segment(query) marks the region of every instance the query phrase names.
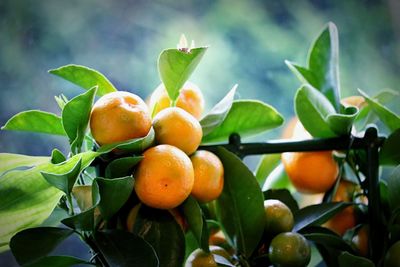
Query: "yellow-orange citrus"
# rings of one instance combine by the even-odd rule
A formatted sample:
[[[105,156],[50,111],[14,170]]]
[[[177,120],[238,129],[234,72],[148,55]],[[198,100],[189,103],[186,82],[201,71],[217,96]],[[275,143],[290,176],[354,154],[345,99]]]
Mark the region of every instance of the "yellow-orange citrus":
[[[218,198],[222,192],[224,183],[224,169],[222,163],[218,157],[211,152],[203,150],[197,151],[190,157],[193,165],[194,171],[194,185],[191,193],[198,201],[203,202],[209,202],[213,200]]]
[[[200,124],[192,115],[180,108],[174,107],[169,107],[159,112],[153,119],[153,126],[154,128],[156,141],[160,144],[168,144],[177,147],[189,155],[195,152],[201,142],[202,136],[202,129]]]
[[[334,183],[339,172],[338,164],[334,159],[331,151],[318,151],[314,152],[290,152],[282,153],[282,160],[285,170],[293,185],[299,192],[311,194],[326,192]]]
[[[183,109],[192,115],[197,119],[200,119],[204,108],[204,98],[202,93],[200,89],[194,84],[190,82],[186,82],[180,91],[178,98],[176,102],[176,106]],[[160,84],[151,95],[149,102],[150,111],[155,115],[164,109],[171,106],[171,101],[165,88],[164,84]]]
[[[212,253],[207,253],[199,248],[195,250],[188,256],[188,257],[185,262],[185,267],[216,267],[218,266],[216,262]]]
[[[118,91],[107,94],[101,97],[93,106],[90,117],[90,126],[91,132],[94,138],[99,145],[103,145],[126,140],[143,137],[147,135],[151,127],[151,118],[148,112],[148,108],[142,99],[138,96],[129,92]]]
[[[288,232],[292,230],[294,223],[294,218],[292,213],[290,209],[284,203],[279,200],[275,199],[268,199],[264,201],[265,221],[265,234],[269,237],[275,236],[280,233],[284,232]]]
[[[357,220],[354,207],[353,206],[349,206],[335,215],[323,225],[340,235],[343,235],[347,230],[356,226]],[[352,182],[342,179],[340,182],[332,201],[337,202],[349,202],[353,201],[355,194],[362,192],[358,185]]]
[[[135,190],[137,195],[141,202],[151,207],[162,209],[171,209],[176,207],[182,203],[189,195],[192,189],[194,181],[194,173],[192,164],[189,157],[182,151],[175,147],[170,145],[159,145],[150,148],[145,151],[143,155],[144,157],[139,164],[135,173]]]
[[[360,108],[364,106],[366,104],[365,99],[364,97],[360,96],[348,96],[350,97],[343,98],[341,101],[342,104],[346,107],[350,106],[354,106],[358,108]]]

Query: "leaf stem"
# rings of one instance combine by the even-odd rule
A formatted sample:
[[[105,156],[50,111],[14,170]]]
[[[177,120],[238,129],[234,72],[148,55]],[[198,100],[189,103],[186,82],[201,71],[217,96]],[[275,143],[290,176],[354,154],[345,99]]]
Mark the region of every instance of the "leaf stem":
[[[66,195],[69,207],[69,213],[72,217],[74,214],[74,209],[72,199],[71,194],[68,194]]]

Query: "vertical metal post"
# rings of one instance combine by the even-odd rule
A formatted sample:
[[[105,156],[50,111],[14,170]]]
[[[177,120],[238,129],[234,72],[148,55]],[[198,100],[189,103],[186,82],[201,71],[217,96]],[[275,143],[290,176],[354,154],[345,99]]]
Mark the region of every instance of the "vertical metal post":
[[[366,150],[367,170],[366,177],[368,193],[368,213],[370,225],[370,230],[369,247],[372,260],[377,264],[382,255],[385,235],[385,229],[382,221],[380,196],[379,173],[379,144],[377,130],[376,128],[371,127],[367,129],[364,137],[367,145]]]

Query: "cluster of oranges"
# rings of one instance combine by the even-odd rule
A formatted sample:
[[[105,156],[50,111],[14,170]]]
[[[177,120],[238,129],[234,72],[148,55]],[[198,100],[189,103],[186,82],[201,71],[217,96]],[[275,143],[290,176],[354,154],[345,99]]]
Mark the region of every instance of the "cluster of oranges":
[[[222,163],[216,155],[208,151],[202,150],[197,150],[202,140],[202,130],[199,120],[204,108],[204,101],[202,93],[196,85],[187,82],[181,90],[176,103],[172,103],[165,88],[162,84],[154,91],[147,104],[138,96],[132,93],[120,91],[107,94],[101,97],[92,108],[90,119],[90,127],[93,137],[99,145],[104,145],[147,136],[152,127],[155,133],[155,145],[143,151],[143,158],[135,169],[134,175],[135,181],[134,189],[141,202],[149,207],[161,209],[172,209],[179,206],[190,194],[200,202],[208,202],[218,198],[222,191],[224,182],[224,171]]]

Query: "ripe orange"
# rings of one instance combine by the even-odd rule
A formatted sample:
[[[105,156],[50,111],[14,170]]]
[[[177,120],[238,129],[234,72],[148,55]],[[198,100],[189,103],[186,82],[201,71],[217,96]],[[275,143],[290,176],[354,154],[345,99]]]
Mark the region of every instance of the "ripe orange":
[[[119,91],[107,94],[101,97],[94,105],[91,112],[90,121],[90,126],[91,132],[94,138],[99,145],[108,144],[146,136],[151,128],[151,119],[146,105],[140,97],[134,94],[127,92]]]
[[[356,235],[352,238],[352,242],[357,249],[360,255],[364,257],[367,257],[368,253],[369,232],[369,228],[368,225],[363,225],[358,231]]]
[[[282,162],[286,172],[294,187],[301,193],[313,194],[325,192],[332,187],[339,173],[339,169],[338,165],[334,159],[331,151],[317,151],[315,152],[290,152],[282,153]]]
[[[141,202],[151,207],[162,209],[171,209],[176,207],[182,203],[189,195],[193,187],[194,179],[194,173],[192,164],[189,157],[182,151],[175,147],[170,145],[159,145],[149,148],[144,152],[142,161],[140,162],[134,175],[135,179],[135,190],[137,195]]]
[[[298,267],[306,266],[310,262],[311,256],[311,250],[310,246],[305,238],[301,235],[297,233],[285,232],[286,233],[281,233],[274,237],[269,247],[269,258],[271,262],[274,266],[288,266],[293,267],[300,266]]]
[[[354,207],[353,206],[349,206],[335,215],[328,221],[323,225],[340,235],[343,235],[348,229],[353,228],[357,224],[357,220]],[[342,179],[340,182],[336,192],[332,200],[332,201],[337,202],[349,202],[353,201],[355,194],[362,192],[358,185],[352,182],[348,181]]]
[[[264,227],[266,235],[270,237],[276,236],[278,234],[284,232],[288,232],[292,230],[294,223],[294,218],[292,213],[290,209],[284,203],[279,200],[273,199],[269,199],[264,201],[265,220],[265,227]]]
[[[198,87],[194,84],[190,82],[186,82],[180,91],[176,104],[176,106],[183,109],[192,115],[197,119],[201,119],[200,118],[204,109],[204,98],[202,93]],[[151,95],[149,102],[150,111],[155,115],[164,109],[171,106],[171,101],[165,88],[164,84],[160,84]]]
[[[177,147],[189,155],[195,152],[200,144],[202,137],[202,129],[200,124],[192,115],[180,108],[174,107],[170,107],[163,110],[156,115],[153,120],[153,126],[154,128],[156,141],[160,144],[168,144]]]
[[[346,107],[350,106],[354,106],[360,108],[366,105],[365,98],[361,96],[348,96],[350,97],[343,98],[341,101],[342,104]]]
[[[224,169],[222,163],[216,155],[208,151],[202,150],[197,151],[190,157],[193,165],[194,171],[194,185],[191,193],[194,198],[203,203],[211,201],[218,198],[222,192],[224,183]]]
[[[210,253],[208,253],[200,249],[200,248],[193,251],[188,257],[186,261],[184,266],[187,267],[217,267],[218,265],[214,258],[214,254],[225,258],[229,263],[231,256],[224,248],[217,246],[211,245],[213,246],[209,246]]]

